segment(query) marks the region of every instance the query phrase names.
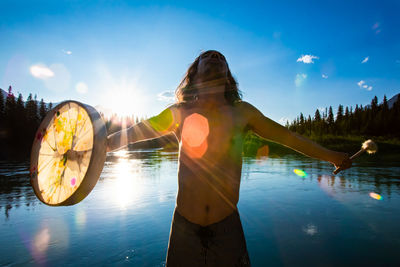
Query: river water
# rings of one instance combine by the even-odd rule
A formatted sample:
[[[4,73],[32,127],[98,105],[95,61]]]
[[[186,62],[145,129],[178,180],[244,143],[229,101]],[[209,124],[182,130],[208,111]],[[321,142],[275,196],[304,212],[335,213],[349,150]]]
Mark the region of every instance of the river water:
[[[288,155],[281,157],[254,159],[248,158],[244,159],[239,206],[238,204],[252,266],[289,266],[312,265],[336,266],[351,265],[400,265],[400,167],[395,163],[388,162],[380,163],[364,161],[336,176],[331,175],[333,168],[330,164],[296,155]],[[87,198],[77,205],[65,207],[50,207],[43,204],[36,198],[29,183],[28,162],[0,162],[0,266],[24,265],[55,266],[100,265],[164,266],[171,222],[177,189],[177,153],[158,150],[138,151],[123,151],[108,155],[102,174],[96,186]],[[293,169],[300,169],[307,173],[306,177],[297,176]],[[375,193],[382,196],[373,198],[370,193]]]

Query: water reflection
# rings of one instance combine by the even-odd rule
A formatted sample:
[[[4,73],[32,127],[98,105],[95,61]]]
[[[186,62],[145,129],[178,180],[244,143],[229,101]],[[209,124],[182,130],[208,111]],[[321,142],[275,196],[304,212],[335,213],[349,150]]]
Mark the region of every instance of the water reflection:
[[[130,161],[127,150],[117,152],[120,158],[113,166],[111,172],[114,174],[110,183],[110,191],[104,191],[107,197],[111,197],[119,207],[120,209],[125,210],[129,206],[133,204],[138,200],[139,200],[143,193],[143,187],[140,181],[141,177],[141,165],[139,161],[135,160],[131,160]]]
[[[317,179],[319,187],[327,194],[332,196],[340,189],[342,194],[350,191],[347,189],[362,190],[369,190],[367,194],[371,192],[390,199],[393,190],[400,190],[400,168],[389,166],[374,166],[370,163],[365,163],[346,171],[339,176],[325,175],[331,173],[331,169],[327,169],[328,164],[306,158],[289,156],[281,157],[270,156],[271,160],[267,161],[256,158],[244,158],[244,162],[242,179],[246,180],[250,173],[263,172],[269,169],[275,172],[280,172],[284,175],[294,169],[307,170],[310,180]],[[146,179],[158,177],[162,164],[167,162],[176,164],[178,156],[176,151],[171,152],[160,149],[147,149],[134,151],[124,150],[113,153],[109,153],[99,183],[107,182],[107,190],[103,192],[104,196],[113,201],[122,210],[138,202],[144,193],[143,176],[147,177]],[[0,166],[0,211],[4,211],[5,219],[9,218],[11,210],[22,205],[33,208],[38,204],[42,204],[37,199],[29,183],[29,162],[11,162],[1,161]],[[161,202],[165,201],[166,197],[161,191],[159,197]],[[80,215],[80,221],[84,221],[84,215]],[[321,176],[321,172],[327,173]]]
[[[38,232],[34,238],[31,251],[32,249],[33,258],[38,262],[43,262],[45,258],[46,252],[48,248],[50,240],[50,231],[48,227],[44,227],[46,228],[43,228]]]
[[[77,205],[66,207],[49,207],[45,205],[36,206],[37,200],[29,183],[28,163],[0,162],[0,211],[5,213],[0,233],[0,241],[8,246],[0,246],[0,265],[23,265],[36,264],[53,266],[60,262],[68,262],[72,265],[89,265],[99,263],[106,265],[156,266],[164,263],[172,214],[175,203],[177,182],[177,153],[155,149],[135,151],[122,151],[109,154],[99,181],[89,196]],[[357,261],[371,256],[360,252],[375,249],[381,249],[378,254],[393,258],[400,241],[400,236],[396,222],[399,218],[400,168],[395,165],[359,164],[335,177],[329,174],[334,170],[331,165],[303,157],[283,156],[278,158],[269,153],[268,160],[262,160],[256,157],[244,159],[243,174],[239,207],[251,256],[255,266],[265,266],[267,258],[272,265],[294,265],[299,259],[304,261],[296,265],[305,265],[310,258],[315,259],[312,265],[342,265],[349,258]],[[294,168],[308,173],[307,178],[299,178],[294,172]],[[383,196],[382,201],[371,198],[370,192]],[[319,259],[310,254],[322,255]],[[345,246],[352,240],[351,245]]]

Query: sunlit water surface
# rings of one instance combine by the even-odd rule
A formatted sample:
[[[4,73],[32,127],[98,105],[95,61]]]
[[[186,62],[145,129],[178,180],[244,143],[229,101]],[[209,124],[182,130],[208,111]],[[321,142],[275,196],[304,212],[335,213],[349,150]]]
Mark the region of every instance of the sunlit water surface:
[[[332,165],[293,155],[280,158],[244,159],[239,207],[252,266],[347,265],[400,265],[400,167],[394,163],[357,165],[335,177],[330,175],[333,170]],[[44,266],[109,265],[164,266],[171,221],[177,189],[177,153],[155,150],[121,152],[109,155],[98,183],[89,196],[77,205],[66,207],[50,207],[40,203],[34,195],[29,183],[28,162],[0,162],[0,242],[0,265],[40,265]],[[306,175],[299,172],[294,169],[305,171]]]

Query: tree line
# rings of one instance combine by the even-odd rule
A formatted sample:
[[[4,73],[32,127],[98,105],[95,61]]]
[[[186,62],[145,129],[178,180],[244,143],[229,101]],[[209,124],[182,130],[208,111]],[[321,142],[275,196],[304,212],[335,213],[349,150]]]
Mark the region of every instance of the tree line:
[[[39,102],[36,95],[29,94],[29,95],[25,102],[21,93],[19,93],[17,98],[12,91],[12,87],[9,86],[6,98],[0,92],[0,156],[3,158],[24,156],[29,155],[32,143],[33,142],[35,133],[41,121],[49,110],[52,108],[52,103],[46,104],[42,98]]]
[[[6,97],[4,97],[3,93],[0,93],[0,158],[4,159],[21,158],[25,158],[29,157],[33,141],[37,130],[41,122],[49,111],[53,108],[53,104],[51,102],[47,104],[42,98],[39,102],[36,95],[29,94],[25,102],[21,93],[19,93],[17,97],[14,95],[12,86],[9,86]],[[101,114],[105,122],[108,133],[111,133],[132,125],[144,119],[133,116],[121,118],[114,114],[111,118],[106,118]]]
[[[287,120],[286,127],[300,134],[311,137],[319,137],[323,135],[360,136],[378,136],[390,138],[400,138],[400,98],[399,96],[391,108],[389,108],[387,99],[385,94],[382,103],[378,104],[378,99],[376,95],[368,106],[356,105],[355,108],[341,105],[339,105],[335,116],[331,105],[323,111],[317,109],[313,117],[309,115],[307,118],[301,113],[295,120],[290,123]]]
[[[306,118],[302,113],[291,123],[287,122],[286,126],[291,130],[303,135],[313,138],[328,135],[355,136],[380,136],[400,139],[400,96],[390,109],[385,95],[382,103],[378,104],[378,99],[375,95],[370,104],[366,106],[344,107],[340,104],[335,115],[331,106],[323,111],[317,109],[313,117],[309,116]],[[14,95],[11,85],[5,98],[0,92],[0,158],[25,158],[29,156],[36,131],[49,110],[52,110],[52,103],[46,104],[42,98],[39,102],[36,95],[29,94],[25,102],[22,94]],[[126,127],[128,127],[144,119],[133,116],[123,118],[116,115],[106,118],[101,114],[104,120],[108,133],[112,133]],[[253,140],[248,138],[246,144]],[[256,137],[258,146],[260,142]]]

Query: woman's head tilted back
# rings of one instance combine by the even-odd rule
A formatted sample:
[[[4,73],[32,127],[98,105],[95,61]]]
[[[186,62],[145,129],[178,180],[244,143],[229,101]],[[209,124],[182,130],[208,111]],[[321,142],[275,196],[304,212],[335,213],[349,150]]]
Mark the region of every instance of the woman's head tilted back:
[[[233,77],[229,69],[229,67],[224,56],[220,52],[213,50],[209,50],[200,54],[190,66],[181,82],[177,88],[175,93],[178,101],[178,103],[196,101],[198,94],[198,89],[196,86],[196,82],[201,74],[205,79],[214,79],[219,80],[223,79],[225,86],[224,96],[228,103],[232,104],[237,101],[241,100],[241,94],[236,81]]]

